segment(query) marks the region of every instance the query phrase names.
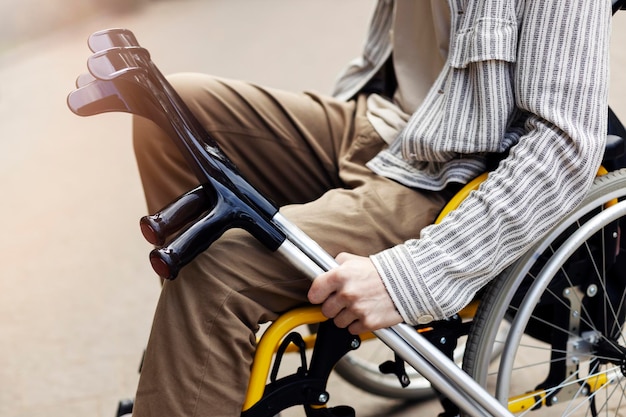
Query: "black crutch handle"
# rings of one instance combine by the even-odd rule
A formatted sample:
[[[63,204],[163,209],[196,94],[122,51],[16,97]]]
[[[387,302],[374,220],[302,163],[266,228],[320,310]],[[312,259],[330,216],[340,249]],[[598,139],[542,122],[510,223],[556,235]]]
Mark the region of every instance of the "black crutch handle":
[[[216,198],[213,208],[203,217],[190,226],[166,246],[153,250],[150,254],[150,261],[153,268],[160,277],[171,280],[176,278],[180,269],[205,250],[225,232],[232,228],[240,228],[245,230],[253,236],[271,251],[275,251],[285,241],[285,235],[274,226],[271,222],[258,212],[256,208],[246,204],[237,196],[227,189],[218,184]]]
[[[145,216],[140,219],[140,228],[145,239],[150,243],[159,247],[165,244],[167,238],[180,230],[186,225],[200,217],[201,215],[214,206],[215,195],[209,199],[209,193],[201,185],[184,194],[156,213],[151,215]]]
[[[88,68],[92,77],[82,77],[77,81],[78,89],[68,96],[68,104],[73,111],[83,116],[110,111],[123,111],[149,118],[163,128],[174,142],[202,186],[205,197],[201,197],[199,191],[182,197],[159,216],[142,220],[143,231],[149,242],[158,245],[164,244],[168,236],[173,233],[186,223],[192,222],[208,210],[206,215],[186,229],[165,246],[152,252],[151,261],[156,273],[165,278],[174,278],[180,269],[208,247],[229,228],[238,227],[246,230],[273,252],[286,240],[284,232],[271,221],[278,212],[278,208],[245,179],[195,117],[171,85],[150,59],[150,54],[138,44],[134,36],[129,31],[116,29],[96,33],[89,38],[89,46],[95,52],[88,60]]]

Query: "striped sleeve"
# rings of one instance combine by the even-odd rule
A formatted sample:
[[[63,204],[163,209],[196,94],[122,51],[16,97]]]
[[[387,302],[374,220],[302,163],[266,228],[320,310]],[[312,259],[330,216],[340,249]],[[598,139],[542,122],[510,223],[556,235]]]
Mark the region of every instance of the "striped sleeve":
[[[390,33],[393,19],[392,18],[394,4],[393,0],[379,0],[375,9],[366,39],[362,56],[353,60],[339,77],[335,84],[332,95],[340,100],[349,100],[363,88],[368,81],[377,73],[391,54],[392,48],[390,37]]]
[[[525,2],[519,36],[514,88],[516,107],[526,114],[523,134],[508,156],[480,187],[441,223],[425,228],[418,238],[371,256],[396,306],[407,323],[414,324],[450,317],[471,301],[475,293],[523,253],[581,201],[592,182],[601,159],[604,146],[608,97],[608,51],[610,27],[610,1],[584,0],[573,2],[561,0],[531,0]]]

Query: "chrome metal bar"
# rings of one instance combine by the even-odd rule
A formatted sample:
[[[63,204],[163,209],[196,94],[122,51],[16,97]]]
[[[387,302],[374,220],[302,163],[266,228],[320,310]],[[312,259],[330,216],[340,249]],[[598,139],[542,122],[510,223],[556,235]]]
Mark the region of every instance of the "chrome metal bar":
[[[476,417],[483,417],[490,414],[469,395],[450,378],[444,375],[413,346],[395,331],[395,327],[374,332],[379,339],[393,350],[425,378],[444,395],[453,402],[461,409],[470,415]],[[462,371],[457,368],[458,373]]]
[[[325,271],[325,270],[316,263],[291,241],[287,238],[278,248],[275,253],[280,254],[294,266],[303,273],[313,280],[314,279]]]
[[[467,413],[475,417],[487,416],[510,417],[510,413],[477,383],[441,352],[411,327],[405,324],[400,324],[387,329],[381,329],[374,332],[375,336],[397,353],[410,365],[431,382],[431,384]],[[280,223],[280,227],[288,239],[276,251],[313,280],[322,273],[337,266],[336,261],[322,248],[303,232],[281,215],[272,219],[273,223]]]
[[[436,369],[452,386],[452,391],[443,391],[438,385],[433,384],[465,411],[474,416],[511,416],[510,412],[481,386],[444,354],[410,326],[402,324],[390,328],[398,333],[404,342],[413,349],[415,354],[422,355],[427,365]],[[454,396],[458,392],[469,399],[469,408],[465,408],[459,403],[454,400]],[[421,373],[423,369],[416,368],[411,361],[414,355],[406,359],[406,361],[413,366]],[[401,347],[394,345],[394,352]]]
[[[333,257],[329,254],[314,240],[305,233],[298,227],[287,219],[280,213],[276,213],[272,219],[272,221],[287,237],[292,243],[313,260],[321,267],[325,270],[329,270],[337,266],[337,263]]]

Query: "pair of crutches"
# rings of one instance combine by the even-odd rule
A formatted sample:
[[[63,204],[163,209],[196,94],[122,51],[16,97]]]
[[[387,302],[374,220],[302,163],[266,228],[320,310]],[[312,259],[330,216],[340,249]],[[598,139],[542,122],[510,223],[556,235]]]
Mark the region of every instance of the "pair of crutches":
[[[246,230],[273,252],[277,252],[312,279],[337,265],[336,261],[308,236],[279,213],[278,208],[246,181],[196,119],[152,61],[147,50],[141,47],[132,33],[124,29],[112,29],[94,33],[89,39],[88,44],[93,54],[87,61],[89,73],[77,78],[77,89],[68,95],[68,107],[81,117],[107,112],[126,112],[145,117],[153,121],[170,135],[202,185],[184,195],[159,213],[142,219],[141,228],[146,239],[157,246],[150,254],[151,265],[162,278],[173,279],[181,268],[206,249],[228,229],[237,227]],[[411,326],[401,324],[373,332],[385,344],[429,381],[433,386],[467,413],[474,416],[510,416],[509,411]],[[165,240],[185,226],[187,227],[170,241]]]

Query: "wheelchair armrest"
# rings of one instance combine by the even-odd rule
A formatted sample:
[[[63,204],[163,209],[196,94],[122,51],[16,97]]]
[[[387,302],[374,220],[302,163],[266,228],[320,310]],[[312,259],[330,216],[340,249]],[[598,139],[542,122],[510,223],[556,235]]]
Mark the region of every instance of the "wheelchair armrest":
[[[437,224],[441,222],[445,216],[458,207],[464,199],[468,196],[470,192],[476,190],[487,178],[489,172],[485,172],[463,186],[444,207],[436,219],[434,223]],[[611,164],[610,161],[615,161],[622,157],[626,152],[626,144],[623,137],[616,135],[608,134],[606,140],[605,151],[603,159],[603,165],[608,165],[608,170],[613,170],[615,163]]]

